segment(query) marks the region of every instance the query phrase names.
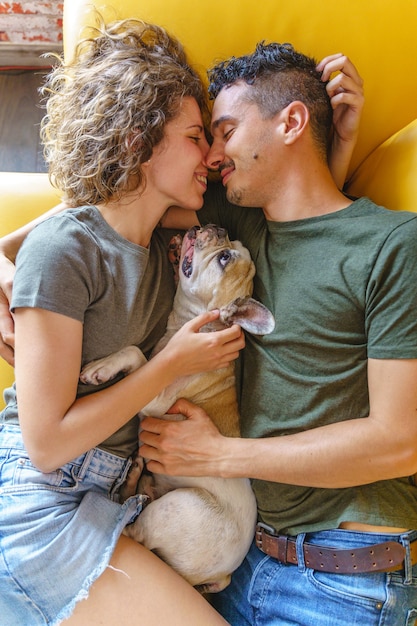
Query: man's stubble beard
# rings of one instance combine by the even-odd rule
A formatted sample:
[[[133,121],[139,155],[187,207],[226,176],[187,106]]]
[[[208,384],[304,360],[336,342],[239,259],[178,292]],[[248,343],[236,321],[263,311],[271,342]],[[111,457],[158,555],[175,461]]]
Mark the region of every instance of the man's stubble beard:
[[[242,204],[242,195],[243,195],[241,190],[237,189],[238,190],[231,190],[226,192],[226,194],[227,198],[230,203],[239,206],[243,205]]]

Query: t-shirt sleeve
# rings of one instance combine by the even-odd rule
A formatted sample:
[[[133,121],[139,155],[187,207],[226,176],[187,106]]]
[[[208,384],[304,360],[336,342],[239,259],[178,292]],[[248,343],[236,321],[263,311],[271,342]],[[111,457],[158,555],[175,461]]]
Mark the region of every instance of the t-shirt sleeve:
[[[12,311],[20,307],[36,307],[59,313],[83,322],[86,309],[95,296],[100,278],[98,267],[98,250],[91,237],[77,222],[70,217],[58,216],[49,219],[37,226],[24,241],[16,260],[16,269],[11,306]],[[91,271],[96,266],[97,272]]]
[[[417,358],[417,216],[396,227],[385,240],[380,250],[371,273],[367,287],[365,320],[368,339],[368,357],[384,359],[393,358]]]

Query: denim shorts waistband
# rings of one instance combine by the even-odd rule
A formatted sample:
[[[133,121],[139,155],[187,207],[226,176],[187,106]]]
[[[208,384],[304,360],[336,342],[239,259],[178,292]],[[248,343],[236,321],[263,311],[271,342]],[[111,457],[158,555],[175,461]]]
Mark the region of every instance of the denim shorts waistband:
[[[72,466],[74,475],[80,480],[85,476],[87,472],[104,475],[109,478],[117,478],[121,473],[129,462],[126,458],[118,456],[100,448],[95,447],[73,459],[69,464]],[[6,424],[4,423],[0,425],[0,450],[12,450],[21,451],[23,457],[23,454],[27,455],[24,444],[20,427],[17,425]]]

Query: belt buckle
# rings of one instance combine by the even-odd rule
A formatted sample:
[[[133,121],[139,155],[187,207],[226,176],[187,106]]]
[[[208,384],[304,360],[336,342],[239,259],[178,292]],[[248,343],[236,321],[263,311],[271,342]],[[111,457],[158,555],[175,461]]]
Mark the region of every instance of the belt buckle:
[[[273,528],[267,524],[261,522],[257,524],[255,538],[257,547],[266,554],[280,561],[281,564],[285,565],[289,563],[293,564],[297,564],[297,559],[291,558],[290,560],[288,556],[289,537],[282,535]]]
[[[258,522],[256,526],[255,535],[255,541],[258,548],[264,552],[268,552],[267,551],[264,539],[266,539],[265,534],[268,536],[276,537],[277,533],[275,529],[267,524],[260,522]]]
[[[256,528],[256,536],[261,542],[262,532],[263,531],[272,536],[278,536],[278,534],[276,530],[271,526],[265,523],[259,522],[258,521]]]

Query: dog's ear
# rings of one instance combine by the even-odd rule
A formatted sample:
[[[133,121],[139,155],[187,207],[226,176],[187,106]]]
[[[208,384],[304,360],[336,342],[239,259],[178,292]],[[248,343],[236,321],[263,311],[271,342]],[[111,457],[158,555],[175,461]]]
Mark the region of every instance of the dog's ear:
[[[249,296],[238,298],[227,305],[220,308],[220,319],[225,325],[230,326],[235,323],[240,325],[245,330],[256,335],[262,335],[271,333],[275,326],[275,321],[271,312],[263,305]]]

